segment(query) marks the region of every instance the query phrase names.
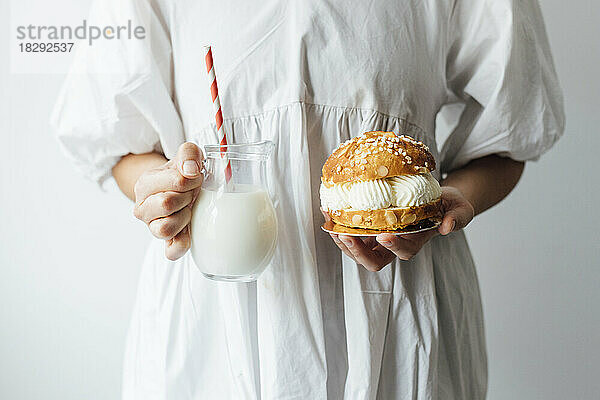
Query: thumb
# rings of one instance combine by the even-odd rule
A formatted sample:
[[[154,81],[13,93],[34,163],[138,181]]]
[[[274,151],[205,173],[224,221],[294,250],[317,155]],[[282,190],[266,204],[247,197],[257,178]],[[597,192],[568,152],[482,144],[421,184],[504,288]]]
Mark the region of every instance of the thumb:
[[[441,224],[438,229],[438,230],[441,235],[447,235],[452,232],[455,228],[457,224],[456,221],[456,217],[449,212],[444,216]]]
[[[203,158],[200,148],[195,144],[190,142],[186,142],[179,147],[177,154],[174,160],[174,164],[182,176],[193,179],[198,177],[201,173],[201,165]]]
[[[453,231],[462,229],[473,219],[474,215],[474,211],[471,205],[464,205],[463,206],[457,207],[447,211],[443,218],[442,222],[438,230],[440,234],[445,235],[449,234]]]

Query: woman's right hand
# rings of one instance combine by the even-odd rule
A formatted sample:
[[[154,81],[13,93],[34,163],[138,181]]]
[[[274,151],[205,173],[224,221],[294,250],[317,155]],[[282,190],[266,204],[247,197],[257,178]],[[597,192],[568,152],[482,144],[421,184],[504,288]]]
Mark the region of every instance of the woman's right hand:
[[[168,259],[174,261],[183,256],[190,247],[190,234],[189,225],[192,213],[191,209],[198,195],[203,181],[202,168],[202,153],[197,145],[188,142],[181,145],[175,158],[169,161],[160,167],[148,170],[141,175],[137,181],[134,188],[135,198],[134,216],[147,224],[151,232],[155,237],[165,240],[165,254]]]

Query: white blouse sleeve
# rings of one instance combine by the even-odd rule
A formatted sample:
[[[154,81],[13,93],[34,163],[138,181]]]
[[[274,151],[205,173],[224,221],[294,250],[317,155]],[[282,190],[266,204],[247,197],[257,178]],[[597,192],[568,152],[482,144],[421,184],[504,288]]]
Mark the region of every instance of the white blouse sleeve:
[[[445,142],[441,153],[442,171],[446,172],[459,167],[474,159],[493,154],[497,154],[521,161],[536,159],[553,145],[563,133],[565,121],[562,96],[557,78],[541,13],[537,0],[456,0],[449,28],[450,34],[446,72],[450,101],[463,103],[464,107],[460,108],[460,115],[455,116],[458,123]]]
[[[166,23],[157,12],[159,8],[149,0],[99,0],[94,3],[89,21],[89,25],[108,26],[127,26],[129,19],[134,26],[143,25],[145,32],[145,39],[130,38],[123,30],[121,39],[98,39],[91,46],[84,42],[78,43],[79,49],[58,100],[52,118],[52,124],[62,148],[68,156],[85,175],[101,184],[111,176],[111,170],[121,157],[130,153],[137,154],[160,150],[169,158],[173,156],[178,146],[184,139],[182,123],[173,101],[172,65],[170,40]]]

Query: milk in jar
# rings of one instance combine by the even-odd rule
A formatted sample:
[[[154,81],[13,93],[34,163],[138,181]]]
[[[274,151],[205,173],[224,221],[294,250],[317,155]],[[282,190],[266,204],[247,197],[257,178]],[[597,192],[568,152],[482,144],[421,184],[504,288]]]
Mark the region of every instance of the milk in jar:
[[[191,251],[192,257],[200,271],[208,277],[229,277],[234,280],[239,277],[246,277],[250,280],[254,279],[266,268],[272,257],[276,245],[277,235],[277,221],[274,208],[267,192],[259,186],[240,184],[235,184],[232,191],[202,189],[193,208],[193,214],[191,222]]]

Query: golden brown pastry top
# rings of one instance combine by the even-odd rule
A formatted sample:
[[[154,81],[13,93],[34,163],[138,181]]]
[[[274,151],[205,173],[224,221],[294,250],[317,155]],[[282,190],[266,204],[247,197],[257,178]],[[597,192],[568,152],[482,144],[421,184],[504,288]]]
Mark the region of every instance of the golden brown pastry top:
[[[347,182],[371,180],[404,175],[412,175],[435,170],[435,161],[427,146],[408,136],[398,136],[391,132],[372,131],[364,134],[344,143],[337,149],[333,153],[324,164],[322,172],[322,181],[325,186],[329,187],[333,185]]]

